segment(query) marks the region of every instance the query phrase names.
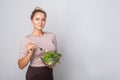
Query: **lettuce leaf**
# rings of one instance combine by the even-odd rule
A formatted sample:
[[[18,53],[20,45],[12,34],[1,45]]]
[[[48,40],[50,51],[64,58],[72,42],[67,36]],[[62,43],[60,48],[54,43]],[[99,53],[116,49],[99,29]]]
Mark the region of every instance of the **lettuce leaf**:
[[[51,68],[55,66],[56,64],[57,63],[58,63],[62,55],[59,53],[55,52],[51,52],[47,50],[45,50],[45,54],[41,57],[40,57],[45,65],[49,66]]]

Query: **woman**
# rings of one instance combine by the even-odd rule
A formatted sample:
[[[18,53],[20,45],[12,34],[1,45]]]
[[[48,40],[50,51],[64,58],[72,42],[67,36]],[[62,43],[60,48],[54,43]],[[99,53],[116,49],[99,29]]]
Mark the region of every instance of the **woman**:
[[[50,51],[57,51],[56,40],[55,35],[51,32],[47,32],[43,31],[44,25],[45,27],[47,15],[46,12],[38,7],[37,6],[33,12],[32,11],[31,17],[31,21],[33,25],[34,28],[33,29],[32,33],[25,37],[23,40],[20,50],[20,57],[18,61],[18,65],[20,69],[22,69],[28,65],[28,63],[30,63],[26,74],[26,80],[53,80],[53,70],[54,69],[50,68],[44,64],[40,58],[40,56],[44,55],[45,51],[45,49],[49,50]]]

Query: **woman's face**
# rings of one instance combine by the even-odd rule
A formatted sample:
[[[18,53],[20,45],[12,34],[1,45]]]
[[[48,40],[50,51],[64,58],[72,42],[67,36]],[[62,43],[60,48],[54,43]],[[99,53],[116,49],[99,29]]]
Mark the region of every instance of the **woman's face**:
[[[46,22],[46,18],[44,13],[40,12],[39,12],[35,13],[35,14],[32,20],[31,20],[34,27],[34,29],[42,30],[44,27]]]

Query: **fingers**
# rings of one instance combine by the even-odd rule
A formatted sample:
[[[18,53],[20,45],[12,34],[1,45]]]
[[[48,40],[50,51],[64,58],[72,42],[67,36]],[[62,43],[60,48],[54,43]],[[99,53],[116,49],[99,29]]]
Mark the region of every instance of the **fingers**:
[[[36,48],[35,43],[31,41],[30,42],[29,40],[28,45],[30,45],[35,48]]]
[[[28,51],[33,53],[34,52],[36,47],[34,43],[35,42],[28,42],[28,46],[27,44],[28,48]]]
[[[29,40],[28,44],[36,44],[34,42],[30,41]]]

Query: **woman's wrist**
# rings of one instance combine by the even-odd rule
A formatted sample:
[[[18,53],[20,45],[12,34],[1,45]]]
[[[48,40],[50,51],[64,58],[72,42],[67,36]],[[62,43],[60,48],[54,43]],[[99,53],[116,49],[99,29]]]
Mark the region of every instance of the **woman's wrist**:
[[[27,55],[27,56],[31,56],[32,54],[32,52],[28,52]]]

